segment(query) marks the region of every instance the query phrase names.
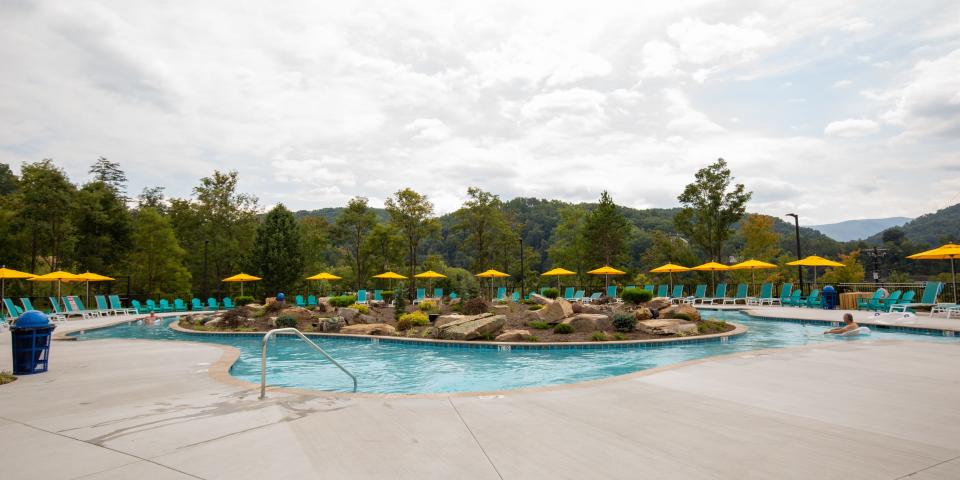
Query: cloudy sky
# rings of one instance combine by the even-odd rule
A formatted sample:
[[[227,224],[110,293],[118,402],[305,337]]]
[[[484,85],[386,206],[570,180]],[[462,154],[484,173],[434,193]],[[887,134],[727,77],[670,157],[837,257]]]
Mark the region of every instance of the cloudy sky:
[[[441,213],[453,210],[463,201],[467,186],[478,186],[505,197],[532,196],[591,202],[606,188],[620,204],[641,207],[670,207],[695,170],[723,156],[755,195],[750,210],[776,215],[797,210],[810,223],[896,215],[916,216],[960,201],[960,5],[956,2],[754,1],[496,2],[136,1],[1,1],[0,7],[0,160],[18,170],[21,163],[51,157],[77,181],[84,181],[88,165],[102,154],[127,169],[133,194],[147,186],[164,185],[171,196],[187,196],[199,178],[217,169],[240,171],[242,189],[258,196],[265,207],[281,201],[296,210],[341,205],[357,194],[378,205],[393,191],[409,186],[430,196]]]

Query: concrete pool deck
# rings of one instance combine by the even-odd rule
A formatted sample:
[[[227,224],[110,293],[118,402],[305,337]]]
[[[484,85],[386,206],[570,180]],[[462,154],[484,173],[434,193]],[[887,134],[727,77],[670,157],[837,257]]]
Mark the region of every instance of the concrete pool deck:
[[[218,479],[303,478],[581,478],[873,478],[951,479],[960,477],[960,345],[916,342],[849,342],[800,348],[741,353],[652,370],[608,380],[542,391],[480,396],[395,397],[302,395],[274,391],[262,402],[253,387],[216,381],[208,372],[228,349],[210,344],[132,340],[55,342],[50,373],[24,377],[0,388],[0,477],[21,479],[202,478]],[[0,369],[10,369],[9,333],[0,334]],[[108,320],[95,319],[64,323],[58,329],[90,328]]]

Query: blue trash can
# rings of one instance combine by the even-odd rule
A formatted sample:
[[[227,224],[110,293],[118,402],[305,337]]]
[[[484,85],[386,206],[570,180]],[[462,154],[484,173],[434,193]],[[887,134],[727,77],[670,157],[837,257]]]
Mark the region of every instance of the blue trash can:
[[[822,293],[822,307],[825,309],[836,309],[838,305],[838,295],[834,287],[828,285],[823,288]]]
[[[56,325],[51,325],[46,314],[35,310],[31,310],[22,314],[10,328],[13,360],[13,375],[25,375],[46,372],[48,369],[51,335]]]

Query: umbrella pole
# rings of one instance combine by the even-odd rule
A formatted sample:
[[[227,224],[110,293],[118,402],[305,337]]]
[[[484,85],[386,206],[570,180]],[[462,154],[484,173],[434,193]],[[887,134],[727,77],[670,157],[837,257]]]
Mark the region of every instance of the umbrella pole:
[[[5,279],[0,278],[0,320],[6,317],[3,313],[5,310],[5,302],[2,302],[2,298],[5,298]]]
[[[955,265],[955,258],[951,256],[950,262],[951,260],[951,269],[953,285],[953,291],[954,303],[957,303],[958,296],[957,293],[956,272]]]
[[[756,292],[755,279],[755,269],[752,269],[751,267],[751,283],[754,289],[754,292]]]
[[[89,297],[90,295],[90,284],[89,279],[86,283],[86,297],[85,301],[88,306],[90,305]]]

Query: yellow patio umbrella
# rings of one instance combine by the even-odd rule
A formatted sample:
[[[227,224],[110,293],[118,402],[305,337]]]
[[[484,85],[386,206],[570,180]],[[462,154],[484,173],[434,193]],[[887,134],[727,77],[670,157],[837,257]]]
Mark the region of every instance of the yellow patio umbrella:
[[[432,287],[432,280],[440,278],[447,278],[447,276],[443,274],[436,272],[432,270],[430,270],[414,275],[415,278],[419,278],[428,279],[428,288]]]
[[[492,278],[501,278],[510,277],[510,275],[503,272],[498,271],[494,269],[488,269],[488,270],[475,275],[476,277],[483,278],[490,278],[491,297],[492,299]]]
[[[246,274],[242,272],[236,275],[222,279],[223,282],[234,283],[241,283],[241,296],[243,296],[244,286],[245,282],[252,282],[261,280],[261,278],[252,275]]]
[[[605,288],[609,285],[608,277],[611,275],[624,275],[626,272],[616,269],[608,265],[604,266],[587,272],[587,273],[593,275],[604,275],[605,281]]]
[[[86,304],[89,305],[90,303],[89,296],[90,298],[90,282],[111,281],[115,281],[115,279],[110,277],[94,273],[88,271],[77,275],[77,280],[86,282]]]
[[[576,272],[570,271],[563,268],[557,267],[541,274],[541,276],[555,276],[557,280],[557,287],[559,291],[561,287],[560,282],[560,276],[565,276],[576,275]]]
[[[675,264],[669,263],[656,268],[655,268],[650,271],[652,273],[667,273],[669,274],[671,289],[672,290],[673,286],[672,277],[672,273],[678,272],[685,272],[690,270],[690,268]]]
[[[394,285],[393,280],[404,280],[408,278],[392,271],[388,271],[374,276],[372,278],[385,279],[391,280],[391,289]]]
[[[730,266],[731,270],[751,270],[751,284],[755,284],[755,270],[760,269],[768,269],[777,268],[777,265],[753,259],[752,259]]]
[[[794,266],[802,266],[813,267],[814,276],[813,279],[813,285],[816,286],[817,282],[817,267],[842,267],[846,266],[842,263],[834,261],[815,255],[812,255],[796,261],[789,262],[785,265]]]
[[[306,278],[307,280],[312,281],[330,281],[341,280],[342,277],[332,274],[328,272],[321,272],[317,274]],[[322,286],[321,288],[320,294],[323,295]]]
[[[61,282],[80,281],[77,275],[64,271],[57,271],[33,277],[28,279],[28,281],[39,282],[57,282],[57,298],[61,297]]]
[[[730,266],[725,265],[720,263],[711,261],[691,268],[691,270],[698,271],[710,271],[711,273],[712,288],[716,291],[715,272],[718,271],[725,271],[730,270]]]
[[[5,279],[28,279],[36,276],[32,274],[25,272],[9,269],[5,267],[0,268],[0,299],[5,298]],[[3,313],[6,305],[0,302],[0,320],[4,317]]]
[[[918,260],[944,260],[949,259],[951,266],[952,282],[954,298],[954,303],[957,303],[958,294],[957,289],[955,260],[960,257],[960,245],[956,244],[946,244],[935,249],[917,253],[909,256],[906,258]]]

